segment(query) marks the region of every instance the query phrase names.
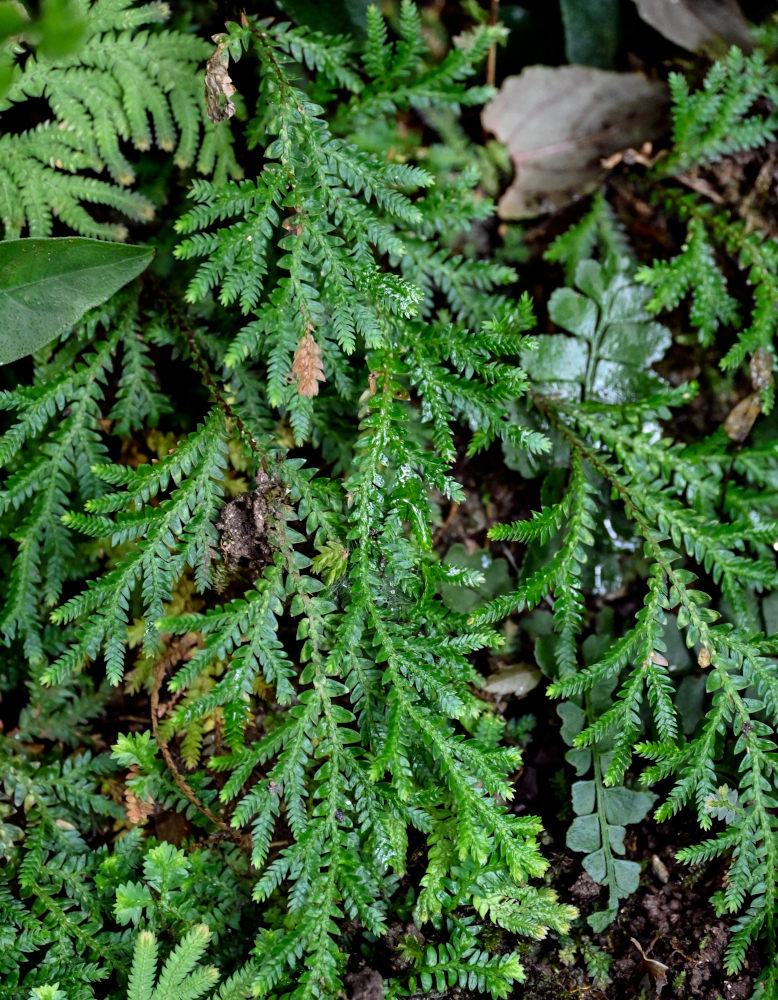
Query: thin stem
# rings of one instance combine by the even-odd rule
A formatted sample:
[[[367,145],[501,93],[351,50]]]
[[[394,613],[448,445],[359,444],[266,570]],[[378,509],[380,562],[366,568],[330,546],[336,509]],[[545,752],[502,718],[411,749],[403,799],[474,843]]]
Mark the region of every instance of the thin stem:
[[[242,849],[250,853],[252,848],[252,840],[250,836],[241,834],[218,817],[208,806],[201,802],[176,765],[167,743],[161,736],[159,726],[159,693],[165,673],[171,661],[170,650],[167,655],[161,658],[155,666],[150,701],[150,716],[153,735],[174,781],[181,792],[211,823],[228,836]]]
[[[486,81],[489,86],[495,86],[496,78],[497,43],[493,41],[487,53],[486,74]],[[500,0],[491,0],[489,18],[489,26],[494,27],[497,23],[499,16]]]
[[[216,403],[232,423],[242,439],[260,463],[264,472],[268,471],[267,457],[257,440],[248,428],[242,418],[235,410],[226,398],[221,386],[214,377],[203,356],[197,341],[197,334],[162,288],[158,287],[154,289],[163,301],[171,318],[185,338],[191,361]]]

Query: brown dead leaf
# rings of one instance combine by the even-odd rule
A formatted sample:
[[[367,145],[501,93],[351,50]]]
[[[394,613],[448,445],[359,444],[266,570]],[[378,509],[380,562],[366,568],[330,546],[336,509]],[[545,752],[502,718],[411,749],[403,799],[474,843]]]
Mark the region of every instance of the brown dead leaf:
[[[299,342],[293,361],[292,371],[296,377],[299,395],[311,398],[317,395],[319,390],[318,383],[326,381],[321,360],[322,352],[309,329]]]
[[[499,696],[512,695],[518,698],[522,698],[529,694],[539,683],[541,676],[540,671],[530,665],[521,663],[519,664],[509,665],[488,676],[483,685],[483,691]]]
[[[143,825],[151,814],[155,805],[151,799],[144,800],[137,796],[129,787],[125,787],[124,791],[125,809],[128,821],[134,825]],[[129,770],[128,775],[128,780],[138,775],[139,772],[137,766],[133,765]]]
[[[753,40],[744,14],[736,0],[634,0],[640,17],[666,38],[685,49],[713,57],[723,55],[731,45],[736,45],[749,54],[753,49]]]
[[[207,114],[210,120],[215,123],[223,121],[233,116],[235,112],[235,106],[231,99],[236,90],[228,73],[229,57],[225,49],[225,43],[220,40],[225,36],[221,33],[212,36],[212,40],[218,43],[216,49],[207,62],[205,73],[205,91]]]
[[[753,392],[737,403],[728,415],[724,423],[724,431],[731,440],[740,443],[746,440],[761,410],[761,401],[758,392]]]
[[[630,940],[641,955],[643,962],[643,966],[654,984],[655,996],[659,996],[667,983],[667,974],[670,967],[659,961],[648,957],[640,944],[636,938],[631,937]]]
[[[769,351],[760,346],[756,349],[749,362],[749,369],[754,391],[759,391],[773,384],[773,358]]]
[[[593,189],[604,175],[602,160],[628,148],[637,148],[661,136],[666,124],[667,89],[664,83],[649,80],[636,73],[620,73],[582,66],[532,66],[505,80],[498,95],[487,105],[482,114],[483,126],[507,144],[516,168],[516,178],[499,203],[499,215],[505,219],[528,218],[561,207],[569,201]]]
[[[754,391],[737,403],[728,415],[724,423],[724,431],[730,439],[739,443],[745,441],[762,409],[760,394],[762,390],[773,385],[773,377],[772,373],[773,363],[772,355],[762,347],[758,347],[750,359],[749,368]]]

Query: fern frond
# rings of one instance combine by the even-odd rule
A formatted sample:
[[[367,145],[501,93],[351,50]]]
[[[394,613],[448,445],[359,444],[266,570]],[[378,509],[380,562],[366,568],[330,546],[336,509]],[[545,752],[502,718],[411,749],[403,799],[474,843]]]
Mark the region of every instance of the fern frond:
[[[674,151],[662,165],[662,170],[669,172],[709,160],[715,160],[726,154],[764,144],[774,139],[776,123],[774,115],[754,113],[754,105],[761,96],[775,94],[778,81],[774,68],[768,65],[763,54],[759,50],[748,56],[734,46],[726,58],[713,64],[700,88],[692,93],[681,73],[670,73],[669,83],[673,105],[672,111]]]
[[[190,34],[173,30],[149,30],[148,26],[165,20],[169,12],[163,3],[151,3],[133,7],[122,0],[103,0],[90,6],[79,0],[88,35],[76,53],[47,61],[30,54],[2,100],[1,111],[35,98],[47,101],[51,118],[24,133],[0,135],[0,216],[7,236],[50,236],[56,218],[79,234],[112,239],[126,239],[126,226],[96,220],[85,206],[99,204],[114,208],[133,220],[149,221],[154,214],[153,204],[143,195],[128,189],[135,179],[135,168],[121,149],[125,141],[141,152],[153,145],[171,153],[179,168],[191,165],[203,135],[217,134],[207,118],[196,65],[209,55],[208,45]],[[227,130],[218,132],[216,159],[210,171],[220,178],[238,173]],[[93,176],[105,170],[112,176],[109,182]]]
[[[81,637],[46,671],[49,681],[66,676],[84,660],[95,656],[101,650],[105,652],[107,676],[115,684],[122,678],[130,602],[137,590],[143,614],[147,617],[144,644],[149,653],[157,647],[158,633],[153,623],[163,616],[163,604],[171,598],[174,586],[188,565],[194,570],[199,587],[204,588],[210,578],[211,553],[217,541],[213,524],[221,500],[223,470],[227,462],[221,411],[214,410],[208,420],[184,443],[182,464],[172,455],[162,475],[152,477],[140,471],[122,477],[125,488],[123,506],[138,505],[135,512],[120,513],[113,525],[113,545],[136,542],[129,554],[99,580],[92,582],[82,594],[67,601],[51,615],[58,624],[86,618]],[[190,473],[157,508],[143,507],[143,502],[172,481],[181,480],[186,467]],[[79,524],[74,515],[64,514],[65,523]],[[105,520],[98,520],[100,533],[104,530]]]

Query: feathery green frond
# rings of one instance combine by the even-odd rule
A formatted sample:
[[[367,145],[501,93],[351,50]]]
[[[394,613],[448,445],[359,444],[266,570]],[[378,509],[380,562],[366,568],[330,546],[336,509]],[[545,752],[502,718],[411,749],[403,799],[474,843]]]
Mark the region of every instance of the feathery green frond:
[[[214,148],[208,157],[204,148],[199,163],[214,162],[206,171],[222,179],[238,172],[227,131],[208,122],[196,65],[209,55],[209,44],[179,30],[155,30],[152,26],[167,19],[170,9],[163,3],[134,4],[129,0],[100,0],[93,4],[77,0],[87,31],[83,44],[73,53],[50,60],[31,54],[17,66],[13,81],[0,103],[0,114],[31,100],[45,100],[51,116],[22,133],[0,132],[0,216],[6,236],[49,236],[56,221],[82,235],[124,240],[127,230],[123,224],[101,221],[86,207],[95,204],[112,208],[132,220],[149,221],[155,209],[148,197],[131,189],[137,170],[122,148],[126,142],[140,152],[154,145],[171,153],[177,166],[184,168],[194,165],[201,142]],[[105,171],[111,180],[98,176]]]

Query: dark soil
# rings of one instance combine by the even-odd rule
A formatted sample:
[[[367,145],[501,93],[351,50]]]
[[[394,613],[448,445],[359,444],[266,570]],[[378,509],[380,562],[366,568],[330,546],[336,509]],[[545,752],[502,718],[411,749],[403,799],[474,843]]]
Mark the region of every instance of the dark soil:
[[[627,831],[627,857],[642,864],[640,889],[621,904],[617,920],[603,932],[595,935],[584,921],[587,915],[603,907],[605,889],[593,882],[581,867],[581,857],[562,848],[567,819],[561,823],[558,814],[562,801],[549,794],[551,774],[558,773],[565,748],[547,719],[544,727],[541,718],[525,755],[526,765],[517,787],[519,801],[523,787],[528,793],[527,811],[540,814],[555,839],[547,850],[554,884],[561,897],[577,905],[582,915],[572,933],[573,945],[553,938],[527,949],[523,956],[527,980],[513,995],[533,1000],[564,1000],[575,997],[587,1000],[714,1000],[748,1000],[764,963],[755,947],[749,954],[745,968],[738,976],[726,977],[724,957],[729,938],[727,919],[717,918],[709,898],[722,885],[726,867],[719,863],[691,868],[674,860],[677,850],[700,839],[700,832],[691,816],[683,813],[670,822],[658,824],[650,819]],[[588,973],[586,957],[592,945],[610,958],[609,981],[599,983]]]
[[[563,847],[569,818],[564,815],[565,746],[560,739],[552,708],[537,691],[529,698],[515,703],[516,715],[537,709],[538,724],[525,754],[525,765],[517,780],[516,810],[541,815],[550,841],[543,850],[550,862],[549,880],[562,898],[578,907],[581,914],[568,939],[553,937],[536,944],[503,936],[501,948],[521,951],[526,981],[510,995],[512,1000],[654,1000],[749,1000],[764,960],[754,946],[740,975],[729,977],[725,974],[725,951],[729,940],[728,921],[717,917],[709,900],[725,879],[725,866],[719,863],[691,868],[674,860],[677,851],[701,836],[690,815],[682,814],[673,821],[657,824],[650,819],[626,832],[627,857],[642,864],[640,889],[622,904],[616,921],[602,933],[594,934],[585,922],[588,914],[603,908],[605,889],[592,881],[581,865],[581,857]],[[395,924],[373,950],[373,967],[361,964],[347,975],[348,1000],[382,1000],[381,978],[402,975],[408,966],[396,948],[407,934],[421,935],[413,925]],[[480,1000],[481,995],[457,987],[433,995],[436,1000]],[[608,965],[607,979],[588,966],[593,954]],[[420,878],[424,857],[417,857],[417,873],[412,863],[408,879]]]
[[[383,978],[379,972],[366,966],[362,966],[357,970],[348,974],[345,981],[350,996],[357,1000],[383,1000],[384,996],[383,983]]]

